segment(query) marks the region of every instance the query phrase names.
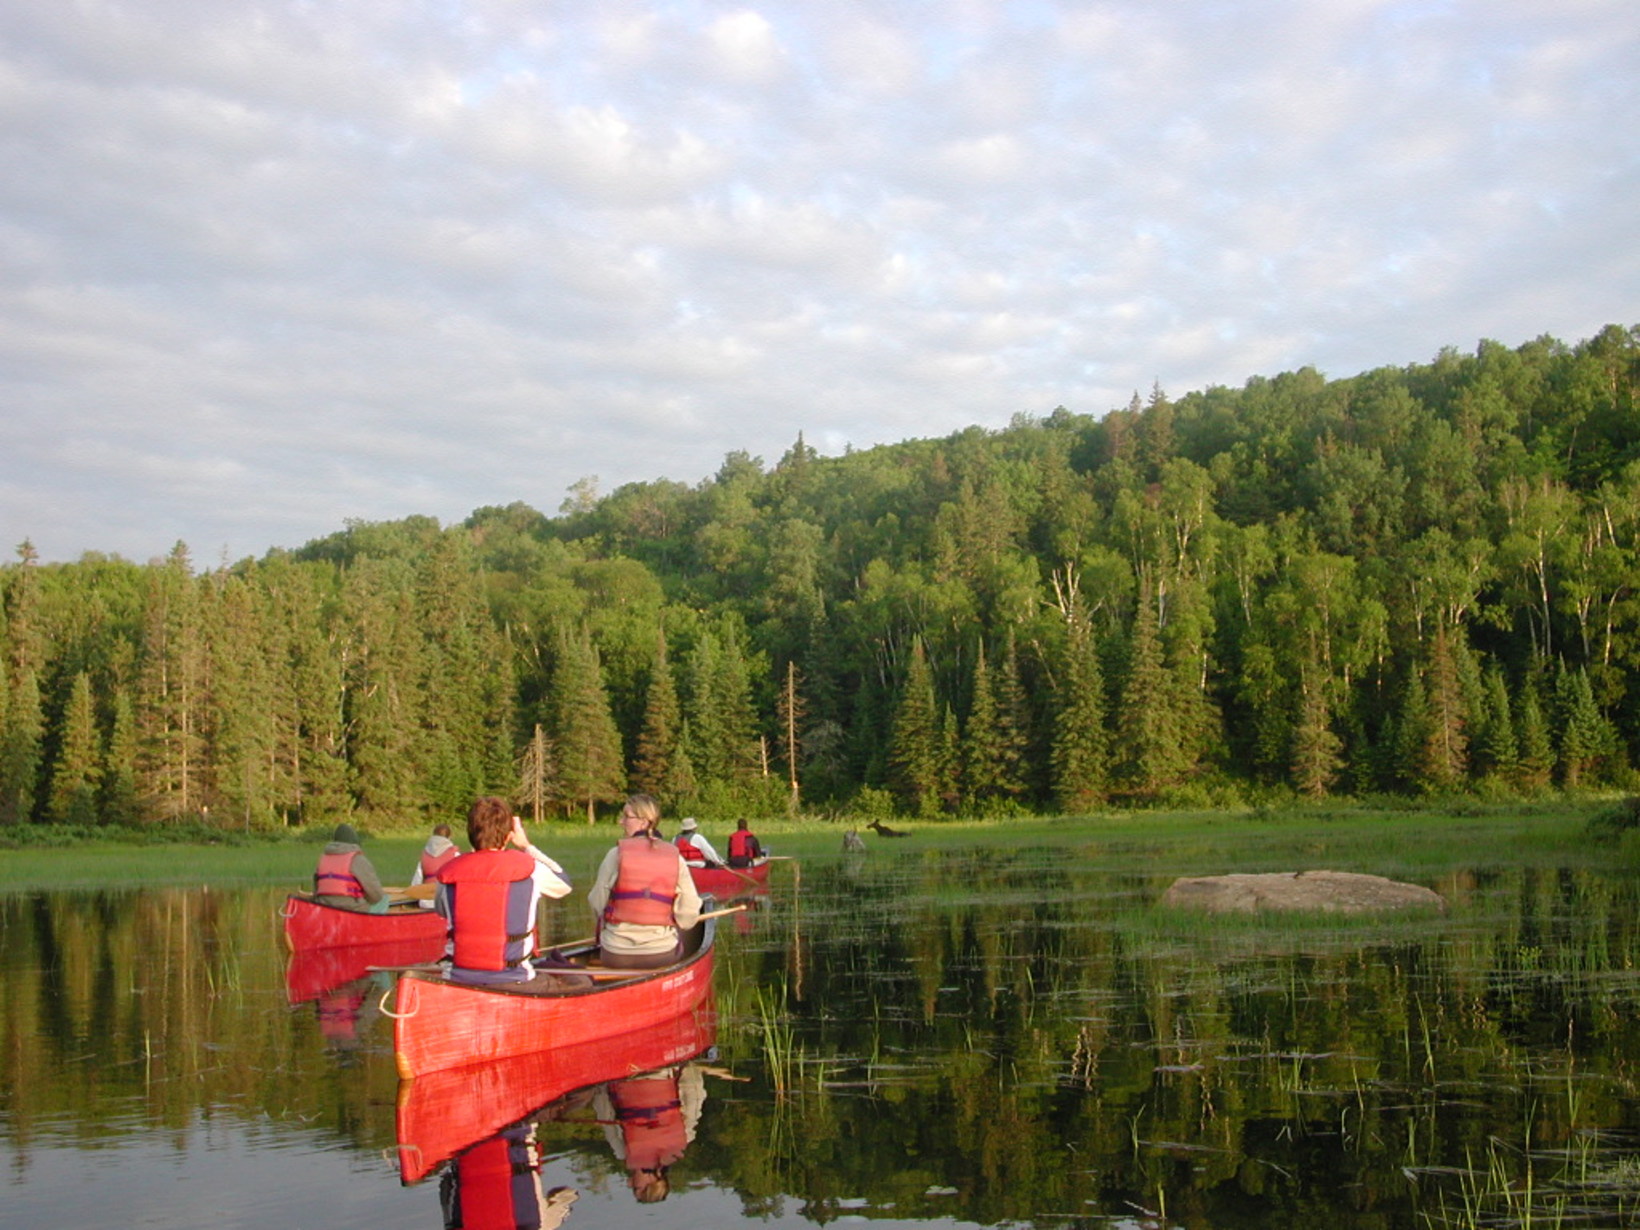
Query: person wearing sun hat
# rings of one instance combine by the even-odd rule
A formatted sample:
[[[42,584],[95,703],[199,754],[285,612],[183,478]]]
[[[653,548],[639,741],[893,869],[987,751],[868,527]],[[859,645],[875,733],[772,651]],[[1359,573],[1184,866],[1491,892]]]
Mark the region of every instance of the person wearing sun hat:
[[[696,819],[687,816],[681,823],[679,833],[675,840],[675,845],[686,863],[692,867],[723,867],[724,862],[706,838],[700,833]]]
[[[384,913],[388,905],[388,897],[372,864],[362,852],[360,836],[352,826],[344,822],[337,825],[319,858],[314,877],[314,897],[318,903],[361,912]]]

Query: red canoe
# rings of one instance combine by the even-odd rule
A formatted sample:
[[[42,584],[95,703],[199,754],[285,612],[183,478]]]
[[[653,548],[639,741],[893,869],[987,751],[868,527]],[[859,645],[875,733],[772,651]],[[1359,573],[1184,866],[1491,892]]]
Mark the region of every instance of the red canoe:
[[[590,986],[566,985],[563,990],[523,990],[513,986],[478,987],[450,982],[435,972],[409,971],[400,976],[393,1013],[395,1059],[399,1077],[409,1080],[451,1067],[488,1063],[608,1038],[613,1030],[627,1032],[656,1026],[698,1006],[710,995],[716,920],[706,919],[686,935],[686,956],[674,965],[651,971],[635,971],[629,976],[601,977]],[[531,987],[571,982],[539,970]]]
[[[307,896],[291,893],[282,912],[287,949],[292,952],[321,948],[332,948],[422,940],[430,942],[436,938],[441,949],[446,933],[447,921],[434,911],[417,906],[393,907],[385,914],[373,914],[320,904]]]
[[[768,860],[743,869],[733,869],[726,867],[691,867],[690,872],[697,891],[704,896],[710,895],[720,900],[727,900],[736,896],[765,889],[767,885],[771,865]]]
[[[400,1084],[397,1111],[397,1132],[401,1180],[409,1185],[420,1181],[445,1160],[576,1090],[683,1062],[712,1046],[715,1035],[715,1010],[710,996],[689,1009],[653,1026],[477,1066],[443,1069]]]

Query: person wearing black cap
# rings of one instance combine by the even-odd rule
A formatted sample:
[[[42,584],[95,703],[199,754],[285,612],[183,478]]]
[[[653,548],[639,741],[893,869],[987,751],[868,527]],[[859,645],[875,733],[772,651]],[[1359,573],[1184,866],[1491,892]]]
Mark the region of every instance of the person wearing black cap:
[[[318,861],[314,877],[314,897],[319,903],[362,912],[383,913],[387,910],[388,898],[377,874],[367,857],[362,853],[359,835],[351,825],[343,823],[337,825]]]

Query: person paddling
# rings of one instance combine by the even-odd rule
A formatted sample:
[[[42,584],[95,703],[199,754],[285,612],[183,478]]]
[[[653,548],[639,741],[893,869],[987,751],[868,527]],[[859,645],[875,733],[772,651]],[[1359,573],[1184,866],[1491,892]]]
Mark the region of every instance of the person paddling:
[[[668,966],[682,955],[682,933],[695,926],[703,905],[678,848],[655,836],[660,814],[656,801],[646,793],[629,796],[620,817],[624,835],[603,859],[589,894],[589,905],[601,921],[599,939],[603,966],[615,969],[650,969]]]
[[[674,843],[686,863],[692,867],[724,867],[724,863],[710,843],[700,831],[695,817],[686,817],[681,823],[679,833]]]

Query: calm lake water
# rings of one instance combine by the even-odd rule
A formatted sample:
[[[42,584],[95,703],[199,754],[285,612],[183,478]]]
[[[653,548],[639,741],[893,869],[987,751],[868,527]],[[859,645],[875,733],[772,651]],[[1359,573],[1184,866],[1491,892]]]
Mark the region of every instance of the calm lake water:
[[[323,978],[286,962],[273,890],[31,894],[0,898],[1,1162],[0,1226],[337,1228],[556,1225],[588,1230],[634,1225],[1180,1227],[1618,1226],[1640,1224],[1640,897],[1633,875],[1479,868],[1432,883],[1452,904],[1448,915],[1344,926],[1184,919],[1152,907],[1168,880],[1109,870],[1092,851],[873,852],[857,858],[778,866],[770,893],[720,927],[714,1019],[632,1047],[668,1061],[656,1079],[565,1092],[544,1068],[470,1073],[458,1094],[398,1083],[380,1000],[388,976],[368,973],[318,994]],[[663,1200],[641,1203],[623,1157],[644,1149],[615,1110],[635,1106],[684,1119],[688,1138]],[[581,899],[552,904],[548,931],[569,940],[590,930]],[[435,1142],[488,1115],[511,1120],[506,1133]]]

